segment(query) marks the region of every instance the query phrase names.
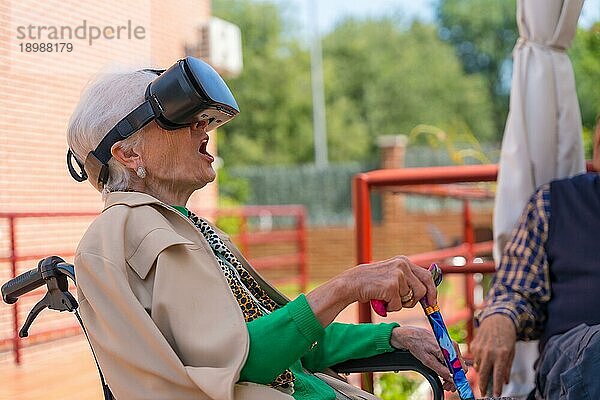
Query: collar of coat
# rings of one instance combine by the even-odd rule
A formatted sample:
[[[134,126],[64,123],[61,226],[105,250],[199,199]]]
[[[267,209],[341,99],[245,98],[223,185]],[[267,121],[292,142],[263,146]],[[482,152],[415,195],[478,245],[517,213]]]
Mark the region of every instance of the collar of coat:
[[[131,191],[123,192],[117,191],[119,192],[112,192],[108,194],[106,199],[105,206],[103,210],[104,211],[111,207],[115,205],[126,205],[131,207],[142,206],[140,205],[159,204],[170,208],[172,207],[164,203],[152,196],[148,194],[140,192],[135,192]]]
[[[179,217],[184,219],[193,227],[194,231],[199,232],[190,220],[174,208],[150,195],[142,192],[124,192],[118,191],[109,193],[106,199],[103,212],[116,205],[125,205],[129,207],[135,207],[149,205],[156,206],[160,206],[168,212],[176,213]],[[253,276],[272,299],[280,305],[286,304],[290,300],[276,288],[266,281],[251,265],[232,242],[228,235],[219,229],[213,224],[205,220],[215,231],[229,249],[242,264],[245,269]],[[203,235],[199,235],[204,239]]]

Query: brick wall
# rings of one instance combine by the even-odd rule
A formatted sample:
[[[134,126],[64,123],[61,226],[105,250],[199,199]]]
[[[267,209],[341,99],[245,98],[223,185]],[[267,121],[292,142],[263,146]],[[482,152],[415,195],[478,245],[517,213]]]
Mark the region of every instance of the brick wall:
[[[99,2],[83,2],[72,0],[29,1],[0,1],[0,92],[0,107],[2,114],[0,121],[0,211],[98,210],[101,206],[100,195],[88,184],[78,184],[70,178],[65,166],[66,139],[65,131],[69,117],[85,84],[98,72],[118,64],[136,66],[168,66],[183,55],[186,42],[195,40],[197,27],[210,15],[210,2],[206,0],[179,1],[177,8],[168,2],[139,0],[126,2],[114,0]],[[145,31],[145,39],[98,39],[90,46],[86,40],[61,40],[73,43],[73,52],[51,53],[26,53],[20,51],[19,44],[34,41],[17,39],[17,27],[31,25],[79,27],[84,19],[88,25],[105,26],[127,25],[130,19],[133,26],[142,26]],[[212,186],[194,198],[194,206],[211,206],[215,204],[216,190]]]
[[[195,42],[197,27],[210,17],[210,0],[179,0],[176,7],[170,2],[155,0],[113,0],[84,2],[75,0],[0,0],[0,156],[0,212],[19,212],[100,211],[102,203],[100,194],[87,183],[77,183],[70,177],[65,164],[67,122],[85,85],[96,73],[121,65],[137,67],[158,66],[167,67],[184,55],[184,45]],[[38,41],[17,38],[19,26],[68,26],[74,29],[85,21],[87,26],[126,26],[130,19],[132,27],[141,26],[145,30],[144,38],[96,39],[91,46],[87,40],[74,39],[54,40],[73,44],[73,52],[32,53],[22,52],[19,45]],[[40,218],[17,221],[17,236],[20,254],[64,254],[72,251],[93,217],[56,219]],[[195,208],[213,208],[216,204],[216,185],[211,185],[192,197],[191,206]],[[12,324],[11,309],[0,301],[0,338],[5,337]],[[9,256],[9,233],[7,220],[0,218],[0,258]],[[59,316],[55,313],[48,317],[42,313],[41,322],[33,329],[40,330],[61,324],[61,318],[70,320],[72,316]],[[10,273],[10,263],[0,261],[0,282],[6,281]],[[34,299],[24,299],[20,320],[23,320]],[[35,260],[18,263],[20,271],[34,267]],[[212,153],[216,151],[212,140]]]
[[[99,211],[102,206],[101,195],[87,183],[77,183],[70,176],[65,166],[66,140],[66,126],[83,88],[99,71],[108,70],[116,65],[135,66],[168,66],[183,55],[185,44],[195,40],[198,26],[209,18],[210,12],[210,0],[195,0],[179,1],[177,8],[162,1],[121,1],[87,2],[55,0],[35,1],[0,1],[0,111],[0,212],[18,212]],[[97,39],[90,46],[88,40],[68,39],[54,41],[73,44],[73,52],[21,52],[20,45],[40,40],[18,39],[19,26],[67,26],[74,30],[84,22],[89,26],[126,26],[130,20],[133,27],[140,26],[144,31],[144,38]],[[64,249],[74,246],[90,219],[83,223],[65,221],[63,234],[44,235],[42,239],[52,248]],[[217,186],[213,184],[193,196],[190,204],[197,208],[213,208],[216,204]],[[6,221],[0,220],[0,256],[7,254],[8,236]],[[23,246],[36,243],[34,236],[40,236],[42,231],[37,231],[26,240],[27,232],[19,232]],[[20,228],[44,224],[42,220],[29,220],[18,223]],[[216,152],[215,141],[211,141],[212,151]]]
[[[449,244],[456,240],[463,240],[463,211],[443,210],[435,212],[411,212],[405,206],[407,196],[389,190],[382,193],[382,221],[373,225],[373,260],[381,260],[400,254],[409,255],[433,250],[437,247],[430,229],[434,227],[445,237]],[[356,265],[355,227],[309,227],[307,233],[307,250],[310,279],[317,282],[322,282]],[[406,140],[401,136],[390,136],[379,139],[381,163],[382,168],[401,168],[404,164]],[[473,202],[471,209],[472,222],[476,232],[480,231],[485,235],[486,229],[491,236],[492,216],[492,208]],[[259,257],[295,251],[289,246],[274,244],[259,246],[253,246],[245,253],[251,257]],[[262,271],[266,279],[276,279],[287,274],[294,274],[295,268],[283,266],[275,270]],[[480,240],[491,240],[490,236],[483,236]]]
[[[401,254],[409,255],[436,249],[428,228],[428,224],[435,224],[448,239],[462,238],[462,214],[456,212],[432,214],[420,213],[405,213],[398,215],[396,221],[373,226],[373,260],[380,260]],[[308,237],[309,270],[311,275],[311,279],[322,281],[330,278],[348,268],[356,265],[355,233],[353,227],[341,227],[339,228],[326,228],[310,229]],[[490,227],[492,222],[492,216],[490,211],[473,214],[473,222],[475,227]]]
[[[409,255],[433,250],[437,247],[432,237],[430,229],[434,227],[442,233],[449,242],[462,238],[463,223],[462,212],[445,210],[433,213],[406,211],[406,196],[395,193],[391,190],[384,190],[382,194],[382,222],[374,225],[372,234],[373,260],[381,260],[400,254]],[[356,251],[354,227],[347,228],[310,228],[308,239],[309,269],[312,278],[319,281],[327,279],[356,264]],[[378,143],[380,150],[380,161],[382,169],[395,169],[404,167],[407,138],[401,135],[380,137]],[[491,229],[492,223],[492,208],[483,208],[479,211],[473,211],[472,222],[475,228]]]

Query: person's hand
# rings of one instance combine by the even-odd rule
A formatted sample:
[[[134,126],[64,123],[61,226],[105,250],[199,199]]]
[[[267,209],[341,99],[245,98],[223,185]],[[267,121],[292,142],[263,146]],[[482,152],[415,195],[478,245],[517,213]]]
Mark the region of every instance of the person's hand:
[[[395,348],[408,350],[425,365],[429,367],[443,379],[443,388],[447,391],[455,391],[456,389],[450,372],[446,364],[438,344],[432,332],[428,330],[416,327],[406,326],[393,328],[390,343]],[[456,350],[465,372],[467,372],[466,366],[456,342],[452,342]]]
[[[493,377],[493,396],[501,396],[502,388],[503,384],[508,383],[515,349],[516,337],[516,330],[513,321],[507,316],[503,314],[492,314],[482,321],[473,341],[471,345],[471,349],[474,357],[474,367],[479,373],[479,383],[482,396],[487,395],[488,380]]]
[[[349,287],[354,291],[355,301],[362,302],[367,302],[371,300],[381,300],[387,303],[387,311],[397,311],[405,307],[412,308],[425,296],[430,304],[435,304],[437,300],[437,291],[430,272],[423,268],[414,264],[405,256],[397,256],[383,261],[360,265],[349,270],[339,276],[346,281]]]
[[[387,311],[397,311],[405,307],[414,307],[421,298],[426,297],[429,304],[435,304],[437,300],[436,288],[431,275],[429,271],[410,262],[407,257],[398,256],[383,261],[360,265],[345,271],[307,294],[306,298],[314,314],[324,327],[330,324],[341,311],[348,305],[357,301],[365,303],[371,300],[380,300],[387,303]]]

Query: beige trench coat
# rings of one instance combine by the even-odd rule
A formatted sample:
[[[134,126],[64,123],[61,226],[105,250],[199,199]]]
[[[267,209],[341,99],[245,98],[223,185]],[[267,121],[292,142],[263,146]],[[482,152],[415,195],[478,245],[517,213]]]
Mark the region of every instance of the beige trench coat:
[[[151,399],[288,400],[293,398],[266,386],[250,383],[236,383],[248,354],[249,338],[242,313],[206,240],[190,221],[173,208],[146,194],[131,192],[117,192],[109,194],[104,211],[91,225],[80,242],[76,253],[75,264],[80,311],[93,348],[108,384],[117,400]],[[288,300],[260,278],[226,236],[222,235],[224,241],[244,265],[276,301],[283,304]]]

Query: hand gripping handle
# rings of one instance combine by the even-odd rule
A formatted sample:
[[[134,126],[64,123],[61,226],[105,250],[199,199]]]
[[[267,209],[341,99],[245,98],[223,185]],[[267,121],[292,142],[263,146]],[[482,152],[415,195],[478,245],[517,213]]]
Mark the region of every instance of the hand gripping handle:
[[[371,306],[375,312],[379,315],[383,317],[387,317],[387,303],[382,300],[372,299],[370,302]],[[430,265],[431,266],[427,269],[431,272],[434,283],[437,286],[439,286],[442,280],[442,274],[441,270],[438,265],[434,263]]]

